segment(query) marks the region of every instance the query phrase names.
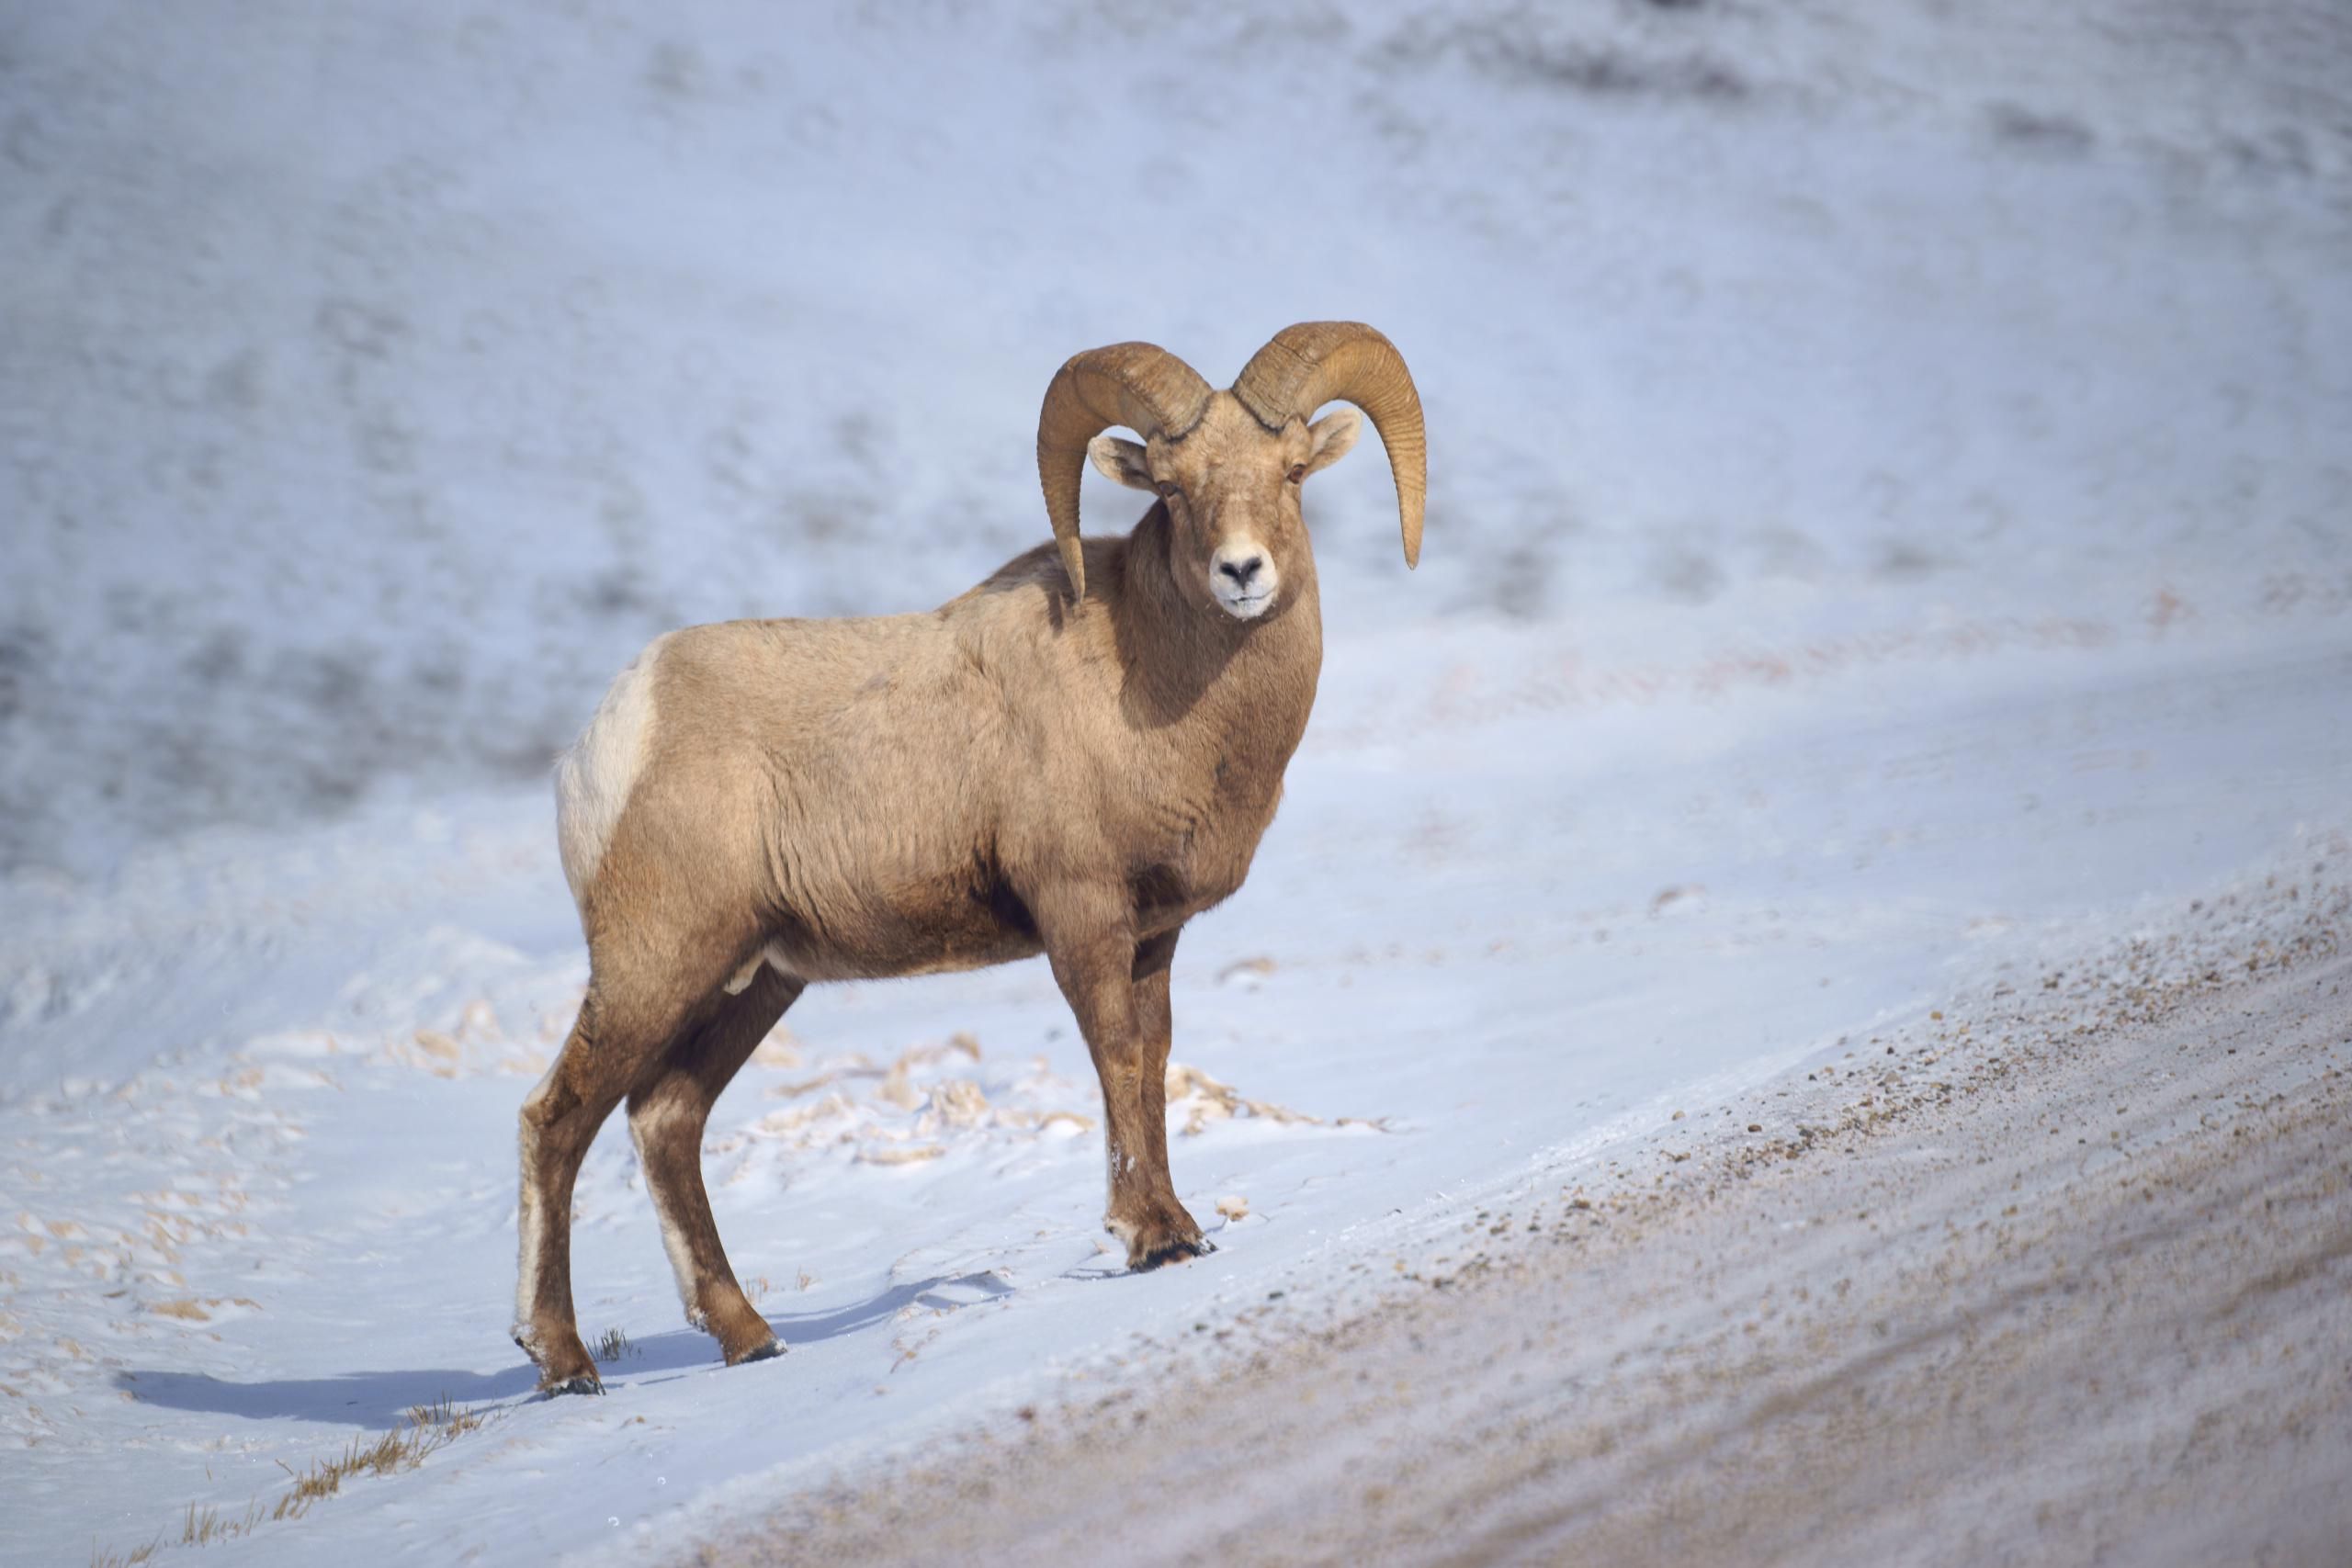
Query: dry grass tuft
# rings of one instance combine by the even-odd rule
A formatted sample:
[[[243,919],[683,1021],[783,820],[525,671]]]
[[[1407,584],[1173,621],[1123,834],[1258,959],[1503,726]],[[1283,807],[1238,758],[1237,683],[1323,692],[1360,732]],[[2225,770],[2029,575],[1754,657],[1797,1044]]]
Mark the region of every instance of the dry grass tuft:
[[[1273,1103],[1250,1099],[1193,1066],[1171,1061],[1165,1069],[1164,1094],[1170,1109],[1190,1109],[1183,1134],[1199,1136],[1211,1122],[1246,1116],[1286,1124],[1323,1125],[1322,1119]],[[1179,1103],[1189,1100],[1189,1108]]]
[[[598,1363],[609,1365],[638,1352],[623,1330],[616,1326],[607,1329],[592,1348],[592,1355]]]
[[[294,1484],[268,1508],[254,1499],[242,1515],[222,1515],[217,1507],[188,1505],[178,1546],[202,1546],[247,1537],[262,1523],[301,1517],[318,1499],[337,1494],[345,1478],[360,1474],[389,1475],[418,1467],[427,1456],[485,1423],[483,1415],[457,1409],[446,1396],[434,1404],[412,1407],[405,1426],[374,1438],[354,1438],[340,1456],[316,1461],[301,1472],[283,1464]],[[93,1548],[92,1568],[135,1568],[149,1562],[167,1539],[161,1533],[154,1540],[124,1554]]]
[[[250,1503],[243,1516],[222,1517],[216,1507],[206,1507],[200,1513],[192,1502],[187,1508],[180,1546],[203,1545],[237,1539],[249,1533],[265,1517],[256,1499]]]

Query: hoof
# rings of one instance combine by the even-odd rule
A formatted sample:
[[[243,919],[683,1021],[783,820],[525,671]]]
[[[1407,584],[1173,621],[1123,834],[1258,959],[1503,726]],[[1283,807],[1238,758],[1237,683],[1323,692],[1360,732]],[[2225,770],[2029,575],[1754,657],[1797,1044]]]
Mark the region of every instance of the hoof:
[[[1206,1255],[1216,1250],[1189,1213],[1170,1198],[1144,1205],[1144,1217],[1129,1221],[1114,1214],[1105,1216],[1105,1229],[1125,1242],[1128,1250],[1127,1267],[1130,1271],[1147,1271],[1164,1264]]]
[[[740,1366],[778,1358],[784,1355],[786,1348],[780,1340],[772,1337],[763,1344],[741,1356],[729,1359],[728,1365]]]
[[[513,1342],[526,1354],[539,1371],[538,1392],[549,1397],[563,1393],[601,1393],[603,1390],[594,1362],[574,1333],[522,1329],[512,1334]]]
[[[1217,1250],[1215,1245],[1203,1235],[1190,1238],[1170,1239],[1131,1257],[1128,1267],[1132,1272],[1150,1271],[1169,1263],[1179,1262],[1211,1254]]]

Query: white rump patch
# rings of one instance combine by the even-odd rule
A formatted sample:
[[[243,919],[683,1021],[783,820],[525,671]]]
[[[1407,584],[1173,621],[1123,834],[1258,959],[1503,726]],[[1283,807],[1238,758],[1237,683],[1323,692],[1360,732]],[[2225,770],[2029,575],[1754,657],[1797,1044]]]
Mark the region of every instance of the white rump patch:
[[[669,633],[650,643],[613,682],[583,733],[557,762],[556,778],[560,850],[563,868],[576,904],[582,903],[648,754],[655,716],[651,686],[660,653]]]

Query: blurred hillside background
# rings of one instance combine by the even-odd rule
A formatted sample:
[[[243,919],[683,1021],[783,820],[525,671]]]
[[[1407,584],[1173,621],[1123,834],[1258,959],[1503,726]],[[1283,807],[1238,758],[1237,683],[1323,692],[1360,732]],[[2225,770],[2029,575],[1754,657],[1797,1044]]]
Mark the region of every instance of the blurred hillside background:
[[[1756,627],[1898,626],[1928,618],[2253,616],[2352,603],[2352,15],[2334,3],[1600,0],[1577,6],[1069,4],[806,6],[576,0],[387,6],[307,0],[162,6],[84,0],[0,11],[0,867],[102,871],[138,842],[214,822],[272,825],[331,813],[378,791],[534,779],[639,643],[685,621],[928,607],[1046,536],[1030,446],[1044,385],[1069,352],[1132,336],[1162,342],[1221,385],[1273,330],[1305,317],[1371,320],[1409,356],[1430,412],[1432,492],[1423,570],[1402,570],[1383,464],[1370,444],[1310,498],[1329,618],[1342,637],[1429,617],[1552,621],[1632,649],[1652,637],[1735,647]],[[1090,480],[1089,530],[1125,529],[1135,500]]]

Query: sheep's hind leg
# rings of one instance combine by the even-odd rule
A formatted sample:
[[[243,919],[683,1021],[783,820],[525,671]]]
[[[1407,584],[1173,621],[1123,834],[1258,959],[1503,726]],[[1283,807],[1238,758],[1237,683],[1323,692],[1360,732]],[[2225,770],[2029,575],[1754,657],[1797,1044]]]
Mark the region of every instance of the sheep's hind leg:
[[[702,1140],[716,1099],[803,989],[803,983],[763,965],[741,994],[723,998],[715,1012],[672,1044],[656,1071],[630,1094],[628,1116],[690,1324],[716,1337],[729,1366],[777,1355],[784,1349],[767,1323],[744,1295],[724,1252],[707,1197],[702,1171]]]
[[[593,984],[570,1036],[553,1066],[526,1100],[520,1114],[519,1256],[516,1314],[512,1337],[539,1369],[541,1389],[552,1393],[595,1393],[602,1388],[596,1367],[578,1335],[571,1283],[570,1238],[573,1189],[581,1164],[600,1126],[623,1097],[628,1077],[616,1070],[615,1055]]]
[[[519,1268],[514,1338],[539,1368],[541,1387],[552,1393],[598,1393],[602,1380],[578,1333],[571,1282],[570,1237],[573,1190],[579,1169],[600,1126],[624,1097],[658,1070],[673,1043],[714,1006],[738,951],[749,942],[731,940],[725,931],[689,925],[690,906],[674,912],[655,907],[627,936],[603,931],[592,942],[590,987],[573,1028],[555,1064],[525,1102],[520,1116]]]

